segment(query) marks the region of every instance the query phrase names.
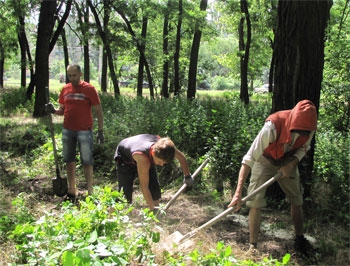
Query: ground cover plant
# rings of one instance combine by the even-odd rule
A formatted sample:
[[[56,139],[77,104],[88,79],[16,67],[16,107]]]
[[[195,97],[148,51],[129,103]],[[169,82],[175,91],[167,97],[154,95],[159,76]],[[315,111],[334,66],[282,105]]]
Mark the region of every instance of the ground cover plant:
[[[313,177],[311,181],[312,193],[306,201],[307,233],[316,238],[317,253],[314,261],[308,261],[293,254],[291,247],[293,242],[278,235],[279,230],[291,231],[288,213],[283,201],[273,203],[274,209],[267,209],[266,217],[268,229],[262,237],[263,254],[257,257],[249,257],[244,253],[248,238],[247,227],[237,224],[243,221],[247,210],[243,208],[239,219],[233,214],[194,239],[195,246],[184,250],[173,252],[160,247],[167,235],[176,230],[185,233],[199,226],[226,208],[237,178],[240,161],[270,110],[270,99],[268,95],[254,97],[252,105],[244,106],[235,93],[225,93],[220,97],[213,98],[205,96],[191,102],[181,98],[168,100],[161,99],[151,100],[143,98],[121,97],[117,100],[107,95],[101,95],[105,118],[105,142],[102,146],[95,145],[95,193],[76,206],[65,202],[52,194],[51,178],[55,176],[55,167],[47,118],[35,119],[31,117],[32,103],[23,101],[24,90],[13,89],[2,92],[0,103],[1,109],[0,135],[1,139],[0,176],[0,264],[19,265],[278,265],[332,264],[346,265],[349,260],[349,162],[349,129],[339,126],[340,117],[334,120],[329,108],[320,108],[319,127],[316,139]],[[116,192],[115,168],[113,156],[117,143],[123,138],[137,133],[152,133],[171,137],[177,146],[186,153],[193,171],[206,158],[210,157],[210,163],[199,176],[193,189],[185,193],[164,216],[156,217],[146,209],[141,195],[136,191],[135,202],[131,206],[125,203],[122,195]],[[182,184],[182,176],[176,163],[158,169],[163,190],[163,205]],[[54,117],[55,131],[59,155],[61,150],[61,117]],[[78,186],[80,190],[85,190],[80,167]],[[51,100],[57,105],[57,93],[52,93]],[[325,98],[323,100],[329,107],[332,103]]]

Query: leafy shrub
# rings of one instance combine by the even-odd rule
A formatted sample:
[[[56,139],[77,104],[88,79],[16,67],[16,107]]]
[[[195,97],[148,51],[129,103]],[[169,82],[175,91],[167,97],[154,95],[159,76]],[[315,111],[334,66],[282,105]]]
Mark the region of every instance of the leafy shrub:
[[[151,230],[151,223],[154,219],[154,215],[145,210],[142,224],[138,230],[134,230],[135,224],[129,219],[128,214],[133,210],[126,204],[122,195],[107,186],[103,188],[96,188],[94,195],[87,197],[85,201],[80,201],[80,208],[74,207],[71,203],[65,202],[60,213],[51,212],[46,214],[36,221],[24,223],[21,219],[16,221],[17,225],[11,233],[11,237],[16,243],[21,255],[17,262],[21,264],[36,265],[111,265],[125,265],[134,260],[139,263],[146,261],[152,261],[151,242],[159,242],[159,234]]]

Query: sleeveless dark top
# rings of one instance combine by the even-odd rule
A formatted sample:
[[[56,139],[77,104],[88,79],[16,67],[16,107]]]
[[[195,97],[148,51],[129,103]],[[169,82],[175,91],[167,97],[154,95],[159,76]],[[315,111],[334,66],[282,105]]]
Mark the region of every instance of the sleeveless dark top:
[[[132,156],[135,154],[144,154],[151,162],[153,164],[152,156],[151,155],[151,151],[152,147],[157,140],[161,137],[157,135],[147,134],[136,135],[128,138],[123,139],[119,144],[115,152],[114,160],[122,162],[128,164],[136,164]]]

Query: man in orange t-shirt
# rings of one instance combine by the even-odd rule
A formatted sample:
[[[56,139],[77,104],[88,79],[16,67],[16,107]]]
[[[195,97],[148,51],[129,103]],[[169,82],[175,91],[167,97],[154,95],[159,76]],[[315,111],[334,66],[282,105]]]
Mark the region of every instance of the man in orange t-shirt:
[[[103,128],[103,114],[100,99],[96,90],[91,84],[81,80],[82,73],[80,65],[72,64],[67,67],[67,74],[70,82],[63,87],[59,97],[60,108],[56,111],[51,103],[49,106],[49,111],[54,114],[64,116],[62,136],[63,148],[63,157],[66,164],[68,180],[68,188],[67,197],[73,200],[77,197],[76,184],[76,146],[78,145],[85,178],[87,183],[87,190],[90,195],[93,191],[93,128],[92,107],[94,108],[98,122],[98,130],[97,139],[99,143],[104,143]]]
[[[248,189],[248,195],[263,184],[278,172],[282,175],[278,182],[285,195],[291,207],[291,214],[295,232],[295,249],[306,255],[314,249],[304,236],[303,227],[303,213],[302,209],[303,199],[303,189],[300,183],[300,179],[298,169],[298,164],[306,154],[310,147],[311,141],[317,128],[317,113],[315,105],[310,100],[303,100],[298,102],[293,109],[280,111],[272,114],[267,118],[263,127],[255,139],[245,156],[243,157],[236,190],[228,207],[236,206],[235,211],[239,210],[241,206],[242,192],[245,181],[251,171],[250,183]],[[250,209],[249,212],[250,250],[256,252],[261,219],[261,208],[266,206],[266,202],[265,198],[266,188],[247,201],[247,205]]]

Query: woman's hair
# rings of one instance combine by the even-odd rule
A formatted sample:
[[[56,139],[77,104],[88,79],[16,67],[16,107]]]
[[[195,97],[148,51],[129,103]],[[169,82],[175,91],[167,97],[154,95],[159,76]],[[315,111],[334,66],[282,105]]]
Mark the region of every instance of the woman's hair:
[[[153,147],[154,155],[167,163],[171,162],[174,159],[175,155],[175,146],[173,142],[170,138],[166,137],[165,138],[161,138],[155,143]]]

